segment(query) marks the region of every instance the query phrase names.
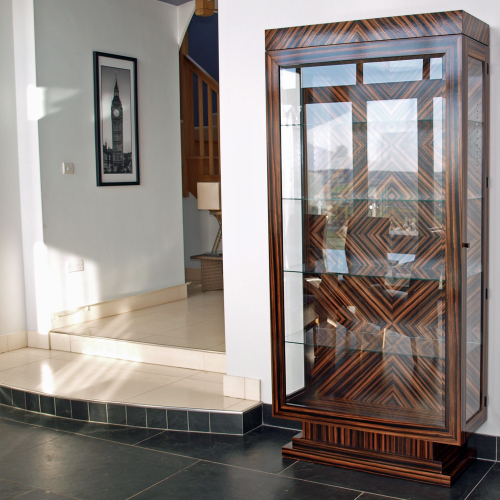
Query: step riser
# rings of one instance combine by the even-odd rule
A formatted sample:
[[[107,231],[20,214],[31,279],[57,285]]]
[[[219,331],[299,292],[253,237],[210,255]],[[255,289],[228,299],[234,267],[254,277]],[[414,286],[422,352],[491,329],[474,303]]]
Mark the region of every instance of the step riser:
[[[262,425],[263,413],[261,403],[243,412],[217,411],[167,407],[128,405],[61,398],[37,393],[28,392],[5,386],[0,386],[0,413],[2,408],[8,412],[8,407],[33,413],[95,423],[121,425],[154,429],[242,435]]]
[[[97,338],[54,332],[50,332],[50,345],[51,349],[81,354],[85,354],[116,359],[183,368],[220,373],[226,374],[226,354],[222,353],[172,347],[119,340],[120,339]]]

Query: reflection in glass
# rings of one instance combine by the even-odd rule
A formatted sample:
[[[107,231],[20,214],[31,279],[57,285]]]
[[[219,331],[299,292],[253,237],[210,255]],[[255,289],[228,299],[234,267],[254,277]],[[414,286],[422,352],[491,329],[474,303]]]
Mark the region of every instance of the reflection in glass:
[[[350,198],[352,193],[353,145],[352,120],[352,103],[320,103],[306,105],[307,139],[308,200],[318,199],[317,213],[321,213],[321,206],[324,199],[339,198]]]
[[[368,155],[369,195],[370,199],[418,199],[418,150],[417,99],[399,99],[393,100],[368,101],[367,105]]]
[[[438,200],[444,198],[444,150],[444,127],[445,105],[445,99],[441,97],[433,97],[433,140],[434,190],[434,198]]]
[[[284,277],[284,293],[285,315],[285,335],[290,335],[291,333],[302,329],[304,324],[304,310],[300,307],[296,307],[296,303],[302,303],[303,291],[302,275],[287,273]],[[286,390],[288,395],[304,387],[305,382],[304,377],[304,369],[305,353],[304,346],[299,344],[285,344],[285,351],[286,377]]]
[[[281,133],[282,182],[282,194],[284,198],[300,198],[302,190],[301,182],[302,178],[302,145],[300,125],[301,121],[300,74],[294,69],[280,69],[280,85]]]
[[[467,240],[469,244],[467,251],[467,321],[466,325],[467,347],[466,382],[466,418],[470,419],[481,407],[482,319],[483,304],[482,265],[482,221],[483,199],[483,75],[483,63],[475,58],[468,57],[468,146],[467,169]]]
[[[282,225],[283,238],[286,395],[289,404],[427,425],[443,425],[445,416],[446,330],[445,222],[444,151],[446,129],[444,87],[423,79],[423,59],[363,63],[365,83],[394,83],[390,86],[368,87],[356,83],[356,64],[281,70]],[[399,93],[397,82],[412,82],[413,98],[388,100],[388,89]],[[442,78],[443,57],[429,63],[432,79]],[[367,384],[367,375],[374,383]]]
[[[297,125],[301,123],[300,110],[301,112],[300,99],[300,74],[294,69],[280,69],[280,76],[281,108],[281,125]]]
[[[334,65],[310,67],[306,67],[302,69],[302,87],[305,88],[318,87],[337,86],[356,85],[356,64],[342,64],[340,65]]]
[[[393,82],[416,81],[422,80],[423,76],[423,59],[411,59],[409,60],[385,61],[380,62],[366,63],[363,64],[363,84],[389,83]]]
[[[431,80],[436,79],[442,79],[443,75],[443,58],[431,58],[430,61],[430,78]]]

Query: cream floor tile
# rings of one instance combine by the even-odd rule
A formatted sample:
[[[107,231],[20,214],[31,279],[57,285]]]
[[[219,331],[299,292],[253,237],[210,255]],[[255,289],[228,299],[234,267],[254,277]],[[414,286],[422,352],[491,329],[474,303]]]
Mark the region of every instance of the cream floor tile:
[[[211,345],[207,350],[217,351],[220,352],[224,352],[224,354],[226,350],[225,343],[223,343],[221,344]]]
[[[219,373],[211,372],[200,372],[198,373],[193,375],[189,377],[190,379],[203,381],[221,384],[223,383],[223,379],[224,375]]]
[[[29,390],[42,392],[50,394],[56,394],[60,386],[74,379],[81,374],[80,367],[76,364],[70,367],[71,362],[62,360],[52,359],[39,360],[38,361],[5,370],[0,371],[0,384],[2,384]]]
[[[162,333],[171,330],[185,326],[192,320],[185,317],[180,317],[176,318],[164,318],[160,320],[156,319],[154,321],[141,323],[137,322],[129,322],[119,325],[107,325],[105,328],[99,327],[102,331],[111,330],[117,331],[118,330],[153,335]]]
[[[220,383],[203,380],[198,380],[191,378],[186,378],[175,382],[175,386],[190,391],[196,392],[200,392],[206,395],[215,396],[219,396],[223,394],[223,390]]]
[[[115,401],[118,396],[122,402],[128,398],[174,382],[182,379],[162,375],[122,370],[111,368],[105,363],[98,365],[94,363],[88,363],[86,359],[68,361],[55,359],[40,361],[0,372],[0,384],[3,384],[44,393],[77,398],[109,400]]]
[[[180,379],[177,378],[137,372],[122,372],[117,376],[108,374],[96,380],[91,380],[81,379],[70,385],[65,386],[60,389],[62,395],[70,396],[76,398],[107,401],[124,403],[131,398],[150,391],[164,387]]]
[[[214,334],[192,338],[183,336],[182,333],[177,330],[173,330],[156,335],[145,337],[140,342],[155,343],[156,339],[158,340],[171,338],[174,339],[183,339],[186,341],[195,342],[208,343],[208,345],[213,345],[221,343],[225,341],[223,336]]]
[[[222,374],[164,366],[117,360],[95,356],[57,351],[51,351],[51,358],[42,358],[29,354],[10,353],[0,354],[0,366],[8,366],[6,362],[10,359],[11,364],[24,363],[0,371],[0,383],[26,390],[64,397],[116,402],[179,407],[242,411],[253,406],[256,402],[223,396]]]
[[[211,320],[170,330],[166,332],[162,333],[162,335],[167,335],[175,337],[179,337],[193,339],[211,339],[215,338],[220,340],[221,342],[224,341],[225,337],[224,323]]]
[[[170,346],[204,350],[208,348],[215,343],[212,341],[193,339],[189,339],[179,338],[162,335],[156,335],[143,339],[142,341],[152,344]]]
[[[260,402],[251,400],[247,400],[245,399],[240,402],[226,408],[227,411],[245,411],[259,404],[260,404]]]
[[[169,303],[117,315],[62,328],[55,329],[54,331],[84,336],[116,339],[192,349],[210,350],[211,346],[216,346],[216,351],[222,352],[225,339],[224,326],[223,292],[217,291],[204,293],[199,290],[189,292],[189,298]],[[174,339],[168,341],[167,336]]]
[[[130,362],[126,361],[120,369],[161,375],[175,377],[179,379],[191,377],[204,373],[200,371],[196,370],[151,364],[146,363]]]
[[[128,361],[104,357],[69,352],[55,351],[60,353],[56,358],[57,359],[68,361],[77,361],[81,362],[83,361],[89,364],[95,364],[103,367],[119,369],[125,366],[128,362]]]
[[[0,372],[13,368],[30,364],[36,362],[40,361],[44,358],[30,354],[19,352],[23,350],[18,350],[16,351],[8,352],[0,354]]]
[[[141,341],[146,338],[152,336],[148,333],[140,333],[128,331],[124,331],[97,327],[89,329],[88,336],[100,337],[113,338],[117,339],[133,341]]]
[[[43,349],[28,347],[27,347],[13,351],[12,352],[18,353],[25,354],[43,359],[54,357],[57,357],[57,353],[51,350],[47,349]]]
[[[140,395],[131,398],[126,402],[147,405],[170,406],[207,409],[223,410],[242,401],[241,399],[226,397],[222,395],[222,385],[194,380],[182,379],[182,380]]]

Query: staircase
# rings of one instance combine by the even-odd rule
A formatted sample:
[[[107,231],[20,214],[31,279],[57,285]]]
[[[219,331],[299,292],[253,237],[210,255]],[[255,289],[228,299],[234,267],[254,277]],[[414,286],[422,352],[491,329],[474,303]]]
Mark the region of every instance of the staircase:
[[[188,55],[188,39],[186,35],[180,50],[180,82],[181,116],[182,161],[183,183],[183,197],[189,197],[189,192],[197,198],[197,182],[220,182],[220,166],[219,83],[211,76]]]

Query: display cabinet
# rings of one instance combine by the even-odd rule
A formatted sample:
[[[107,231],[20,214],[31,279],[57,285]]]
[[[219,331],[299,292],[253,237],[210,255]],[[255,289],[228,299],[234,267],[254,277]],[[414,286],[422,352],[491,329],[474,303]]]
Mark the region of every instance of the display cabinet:
[[[475,451],[467,447],[467,438],[486,418],[487,267],[489,26],[462,11],[450,12],[271,30],[266,31],[266,43],[273,390],[273,415],[303,421],[303,432],[283,449],[283,456],[448,486],[475,457]]]

